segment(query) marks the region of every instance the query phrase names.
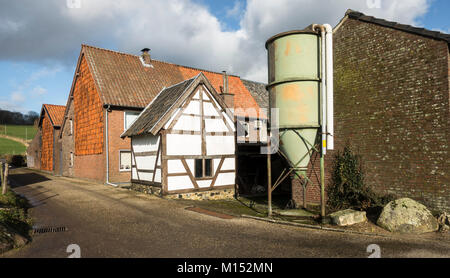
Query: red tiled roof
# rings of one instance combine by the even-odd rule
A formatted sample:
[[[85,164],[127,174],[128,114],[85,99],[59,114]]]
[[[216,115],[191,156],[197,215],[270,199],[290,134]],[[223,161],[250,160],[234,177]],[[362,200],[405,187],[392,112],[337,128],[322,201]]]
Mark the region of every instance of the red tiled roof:
[[[86,45],[82,45],[82,53],[87,61],[102,100],[103,104],[124,107],[128,107],[143,108],[150,103],[155,96],[164,88],[191,78],[202,72],[206,76],[218,93],[220,93],[223,82],[223,78],[222,73],[213,72],[169,63],[156,60],[151,61],[152,67],[144,67],[139,56],[103,49]],[[234,108],[254,108],[257,112],[259,107],[256,101],[238,76],[229,75],[229,92],[235,94]],[[239,116],[250,116],[255,117],[254,113]]]
[[[43,105],[48,113],[48,114],[53,125],[54,126],[61,126],[62,122],[63,122],[65,110],[65,106],[59,105],[45,104]]]

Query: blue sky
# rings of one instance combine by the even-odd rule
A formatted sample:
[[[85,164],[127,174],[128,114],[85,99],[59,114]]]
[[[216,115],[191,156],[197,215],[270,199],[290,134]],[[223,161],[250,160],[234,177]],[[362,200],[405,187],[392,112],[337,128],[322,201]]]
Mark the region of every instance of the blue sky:
[[[381,0],[378,8],[367,7],[362,0],[324,0],[320,9],[303,5],[309,0],[248,0],[215,0],[172,0],[168,1],[146,0],[129,1],[79,0],[82,6],[78,9],[68,9],[63,0],[47,0],[46,5],[38,5],[39,1],[26,0],[18,1],[0,0],[0,108],[23,112],[32,111],[40,112],[41,103],[48,103],[65,105],[72,81],[81,43],[137,54],[142,47],[152,47],[152,57],[170,62],[220,71],[225,69],[244,78],[265,82],[266,73],[264,41],[275,33],[295,28],[302,28],[314,22],[336,24],[348,8],[359,10],[366,14],[449,33],[450,29],[449,18],[450,0]]]

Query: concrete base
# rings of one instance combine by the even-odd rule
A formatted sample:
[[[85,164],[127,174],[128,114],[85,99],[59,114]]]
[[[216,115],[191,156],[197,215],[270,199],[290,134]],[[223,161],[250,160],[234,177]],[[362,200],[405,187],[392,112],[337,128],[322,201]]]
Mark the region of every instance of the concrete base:
[[[274,210],[274,212],[279,214],[283,216],[293,216],[306,217],[310,217],[315,215],[303,209],[291,209],[289,210]]]
[[[366,216],[366,212],[362,211],[357,211],[350,209],[345,209],[347,210],[339,211],[329,215],[331,217],[332,223],[337,225],[340,226],[347,226],[359,223],[364,222],[367,220]]]

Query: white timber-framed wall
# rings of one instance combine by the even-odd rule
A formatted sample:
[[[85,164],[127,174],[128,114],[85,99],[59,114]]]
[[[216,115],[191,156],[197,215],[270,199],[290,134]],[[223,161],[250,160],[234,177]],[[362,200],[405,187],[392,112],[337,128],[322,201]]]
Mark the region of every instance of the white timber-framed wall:
[[[157,186],[161,184],[161,135],[144,134],[131,137],[131,166],[132,164],[131,176],[132,182],[142,183],[148,185],[155,185]]]
[[[234,122],[230,114],[226,113],[223,100],[218,101],[219,95],[212,91],[201,81],[191,92],[179,107],[171,112],[170,118],[156,135],[148,133],[132,136],[132,182],[155,186],[161,186],[163,194],[185,193],[221,189],[235,188],[236,170],[236,159],[235,154],[236,134]]]

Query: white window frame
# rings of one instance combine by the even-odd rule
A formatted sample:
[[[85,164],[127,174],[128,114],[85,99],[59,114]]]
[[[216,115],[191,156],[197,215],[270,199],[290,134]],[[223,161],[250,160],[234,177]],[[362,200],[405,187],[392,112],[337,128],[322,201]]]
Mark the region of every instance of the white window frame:
[[[215,174],[214,169],[214,159],[206,157],[207,158],[204,158],[194,159],[194,178],[197,180],[206,180],[211,179],[213,178]],[[197,177],[196,175],[197,169],[197,165],[196,161],[198,160],[201,160],[202,164],[201,169],[202,167],[202,173],[201,177]],[[211,175],[206,175],[206,160],[209,160],[211,164]]]
[[[128,110],[127,110],[125,111],[124,112],[124,131],[127,130],[127,113],[134,114],[136,114],[137,117],[140,113],[140,112]],[[129,124],[131,125],[134,121]],[[135,121],[137,118],[136,116],[136,118]]]
[[[124,150],[119,150],[119,172],[131,172],[132,168],[132,154],[131,150],[130,150],[122,149]],[[128,169],[121,169],[121,153],[124,152],[129,152],[130,154],[130,168]]]
[[[73,135],[73,119],[69,119],[70,129],[70,134],[68,135]]]
[[[69,167],[73,167],[74,165],[74,153],[72,152],[70,152],[69,165]]]
[[[256,119],[258,120],[255,120],[255,128],[256,130],[260,130],[263,129],[264,125],[264,121],[260,119]]]

